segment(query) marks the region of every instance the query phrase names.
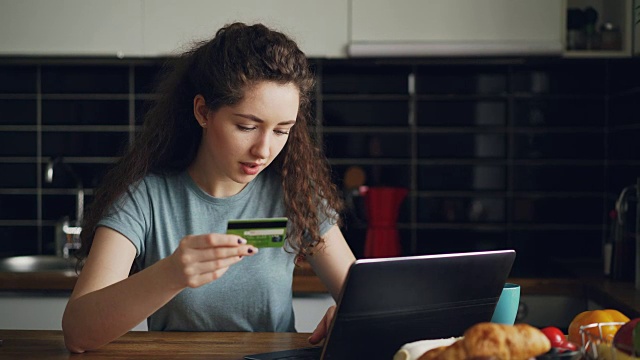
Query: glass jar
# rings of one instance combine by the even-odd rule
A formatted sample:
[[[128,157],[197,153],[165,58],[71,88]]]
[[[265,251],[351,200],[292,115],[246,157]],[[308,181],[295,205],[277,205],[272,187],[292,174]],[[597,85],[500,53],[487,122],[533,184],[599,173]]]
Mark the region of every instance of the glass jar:
[[[621,33],[619,27],[610,22],[606,22],[601,25],[600,30],[600,48],[603,50],[622,50],[622,38]]]

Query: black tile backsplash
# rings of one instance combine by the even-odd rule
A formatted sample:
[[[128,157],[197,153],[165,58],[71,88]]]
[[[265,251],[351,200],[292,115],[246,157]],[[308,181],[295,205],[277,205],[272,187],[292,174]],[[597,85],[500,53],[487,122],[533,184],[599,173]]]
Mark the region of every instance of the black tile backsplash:
[[[611,157],[621,160],[640,160],[640,129],[626,129],[624,130],[614,130],[611,135],[614,140],[610,144]]]
[[[516,93],[550,94],[563,95],[604,95],[607,90],[606,86],[607,82],[606,71],[610,67],[606,61],[590,60],[584,60],[572,61],[568,60],[554,63],[518,66],[513,68],[512,83],[511,90]]]
[[[490,158],[499,159],[506,157],[506,135],[503,133],[479,133],[462,134],[452,133],[420,133],[418,136],[418,158]]]
[[[510,247],[506,231],[489,229],[483,230],[470,230],[462,228],[460,229],[422,229],[418,230],[417,238],[424,239],[417,244],[417,253],[437,253],[456,252],[479,251],[503,249]]]
[[[405,187],[411,190],[399,210],[398,223],[404,255],[415,254],[514,248],[519,252],[514,274],[524,276],[525,265],[553,258],[600,259],[602,236],[608,232],[607,216],[620,189],[635,183],[640,173],[640,127],[640,79],[631,75],[640,63],[639,59],[534,59],[466,61],[443,59],[430,63],[417,59],[394,61],[389,59],[355,60],[312,59],[320,90],[312,106],[321,126],[317,129],[331,164],[334,181],[343,189],[345,173],[355,166],[364,170],[367,186]],[[55,223],[65,216],[75,217],[75,179],[64,170],[56,169],[52,184],[43,181],[49,157],[61,157],[81,179],[86,191],[86,207],[92,202],[92,192],[108,168],[122,152],[155,96],[151,92],[163,60],[124,60],[117,63],[90,59],[50,60],[0,61],[0,256],[35,253],[55,253],[53,241]],[[363,256],[367,213],[364,199],[350,190],[344,233],[357,257]]]
[[[602,196],[593,196],[571,197],[556,196],[539,198],[531,197],[514,197],[511,204],[512,208],[510,212],[513,216],[512,221],[516,223],[573,224],[581,224],[590,225],[597,224],[602,221],[602,213],[598,207],[594,207],[593,204],[602,201]]]
[[[128,125],[129,121],[129,104],[128,100],[91,100],[68,99],[64,100],[42,100],[42,125]]]
[[[81,180],[83,185],[88,188],[93,188],[97,186],[108,169],[110,165],[109,163],[67,163],[70,170]],[[72,174],[65,168],[58,166],[56,166],[54,170],[54,175],[51,183],[45,182],[42,183],[42,189],[72,189],[77,187],[77,183]],[[41,167],[42,174],[45,174],[47,164],[42,162]]]
[[[411,147],[410,134],[406,133],[366,133],[358,132],[360,133],[325,134],[324,138],[325,154],[330,158],[403,158],[407,159],[411,158]]]
[[[38,66],[32,66],[10,65],[8,66],[0,66],[0,93],[7,94],[35,94],[37,91],[37,76]]]
[[[598,254],[601,250],[601,235],[597,231],[577,229],[570,229],[568,230],[514,230],[512,233],[512,239],[513,246],[517,253],[522,254],[526,254],[526,258],[535,260],[538,266],[544,266],[545,262],[551,255],[556,258],[565,259],[576,258],[581,259],[593,257],[593,254]],[[562,276],[562,274],[556,274],[556,276]]]
[[[416,91],[420,94],[449,94],[453,95],[468,94],[490,95],[491,94],[504,94],[507,90],[508,75],[505,71],[505,67],[493,66],[474,66],[468,67],[456,65],[445,66],[439,65],[433,66],[420,66],[416,72]]]
[[[37,125],[37,101],[34,99],[0,99],[0,125]]]
[[[135,113],[134,117],[135,117],[134,121],[136,125],[142,125],[144,120],[144,115],[153,104],[153,100],[149,99],[144,99],[146,100],[136,100],[135,103]]]
[[[640,115],[638,112],[638,102],[640,98],[640,94],[636,93],[632,93],[612,97],[610,101],[611,109],[610,124],[613,126],[636,125],[640,122]]]
[[[514,103],[514,111],[513,122],[514,126],[523,127],[539,127],[543,128],[568,127],[579,127],[583,128],[594,127],[601,131],[607,118],[606,113],[606,103],[603,98],[590,96],[570,98],[565,97],[557,98],[541,97],[537,97],[517,98]]]
[[[506,190],[506,178],[507,172],[505,166],[491,165],[472,165],[461,164],[457,165],[418,165],[417,175],[418,190],[468,191],[475,190]]]
[[[10,256],[18,254],[37,254],[41,252],[41,249],[38,243],[38,228],[35,226],[0,226],[0,254],[3,256]]]
[[[43,208],[42,215],[42,219],[46,221],[47,220],[53,222],[57,221],[65,217],[72,219],[76,219],[76,194],[70,193],[67,195],[56,195],[44,194],[42,197],[42,204]],[[85,203],[87,204],[91,202],[92,198],[85,196]]]
[[[571,134],[563,133],[544,132],[538,133],[518,133],[514,135],[513,154],[514,158],[521,159],[569,159],[602,160],[605,156],[604,148],[605,144],[605,136],[600,132],[580,132],[580,130],[574,130],[569,133]]]
[[[417,124],[420,126],[504,126],[507,122],[507,105],[505,101],[487,100],[470,101],[448,100],[443,101],[439,100],[432,101],[419,101],[417,105]]]
[[[0,198],[0,219],[7,220],[37,219],[37,195],[7,194],[3,194]]]
[[[489,223],[502,223],[506,221],[506,199],[498,197],[467,197],[465,196],[459,197],[424,196],[417,199],[417,220],[426,223],[477,223],[482,224]]]
[[[608,166],[607,169],[607,186],[606,191],[610,194],[617,196],[621,191],[625,187],[636,184],[636,180],[640,175],[640,164],[639,166],[636,161],[631,164],[619,164],[615,163]]]
[[[356,160],[359,164],[357,165],[364,171],[366,179],[366,185],[386,186],[397,187],[402,187],[409,188],[411,183],[411,170],[407,163],[403,164],[391,164],[387,163],[373,164],[363,164]],[[349,165],[335,164],[335,159],[329,159],[333,163],[332,168],[332,172],[336,182],[341,188],[343,185],[344,175],[347,169],[354,165]],[[394,163],[398,163],[395,161],[389,161]]]
[[[147,94],[152,92],[155,83],[156,83],[158,74],[163,70],[160,64],[148,64],[150,65],[138,66],[135,67],[134,82],[135,94]]]
[[[22,156],[33,157],[37,156],[37,138],[35,137],[33,132],[11,131],[5,131],[0,133],[0,156]]]
[[[604,181],[603,164],[597,165],[577,165],[571,162],[565,164],[553,165],[514,165],[513,170],[514,176],[513,189],[517,191],[549,191],[572,192],[593,192],[598,193],[602,192]]]
[[[0,188],[37,188],[37,165],[33,163],[8,163],[0,162]]]
[[[43,94],[127,94],[129,91],[129,66],[71,65],[65,66],[41,66],[41,90]]]
[[[329,65],[323,66],[321,81],[321,89],[324,94],[407,94],[408,90],[408,76],[411,71],[411,67],[407,66],[378,66],[367,64],[356,63],[352,64],[346,63],[336,65]]]
[[[78,157],[86,156],[91,157],[111,157],[120,155],[127,144],[129,135],[124,132],[71,132],[65,131],[63,132],[46,132],[42,134],[42,155],[46,157],[71,156]]]
[[[323,101],[324,126],[408,126],[408,114],[409,110],[407,100],[398,101],[394,100],[389,101],[372,99],[368,101],[356,100],[342,100],[338,101],[330,100]]]

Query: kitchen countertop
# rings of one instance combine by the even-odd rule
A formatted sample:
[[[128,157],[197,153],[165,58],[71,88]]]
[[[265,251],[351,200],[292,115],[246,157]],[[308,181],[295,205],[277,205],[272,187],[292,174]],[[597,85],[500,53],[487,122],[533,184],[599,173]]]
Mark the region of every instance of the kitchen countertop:
[[[244,355],[306,347],[310,346],[307,341],[308,333],[291,333],[221,332],[161,332],[133,331],[128,333],[99,349],[81,354],[72,354],[65,348],[62,331],[28,330],[0,330],[0,338],[3,342],[0,346],[0,359],[126,359],[130,358],[141,359],[242,359]]]
[[[592,300],[606,308],[614,308],[621,311],[631,318],[640,317],[640,290],[635,289],[633,283],[614,281],[603,276],[584,271],[575,277],[561,278],[531,278],[517,277],[509,278],[508,282],[520,284],[522,295],[548,295],[582,297]],[[48,272],[20,273],[0,272],[0,292],[70,292],[75,284],[77,278],[74,271],[49,271]],[[293,290],[294,294],[326,293],[327,289],[307,263],[294,269]]]

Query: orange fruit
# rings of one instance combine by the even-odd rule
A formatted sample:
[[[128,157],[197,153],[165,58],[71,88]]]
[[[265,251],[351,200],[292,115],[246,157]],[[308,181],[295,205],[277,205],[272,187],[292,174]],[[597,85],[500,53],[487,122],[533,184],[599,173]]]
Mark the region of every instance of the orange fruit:
[[[580,346],[584,346],[580,332],[580,327],[592,324],[619,322],[625,323],[631,319],[615,309],[606,309],[604,310],[597,310],[585,311],[577,315],[572,321],[569,326],[568,340]],[[591,334],[594,339],[600,338],[608,342],[612,341],[615,334],[621,325],[604,325],[599,327],[595,326],[585,329],[585,332]]]

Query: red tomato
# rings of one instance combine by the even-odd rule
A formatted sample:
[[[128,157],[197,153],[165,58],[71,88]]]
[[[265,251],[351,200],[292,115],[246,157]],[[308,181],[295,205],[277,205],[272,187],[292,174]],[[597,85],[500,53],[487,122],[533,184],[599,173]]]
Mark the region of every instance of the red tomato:
[[[577,350],[577,346],[573,343],[567,340],[567,341],[564,342],[560,347],[567,350],[571,351],[575,351]]]
[[[567,341],[563,333],[559,328],[551,326],[541,329],[542,333],[548,338],[551,343],[552,348],[553,347],[563,347],[561,346]]]

